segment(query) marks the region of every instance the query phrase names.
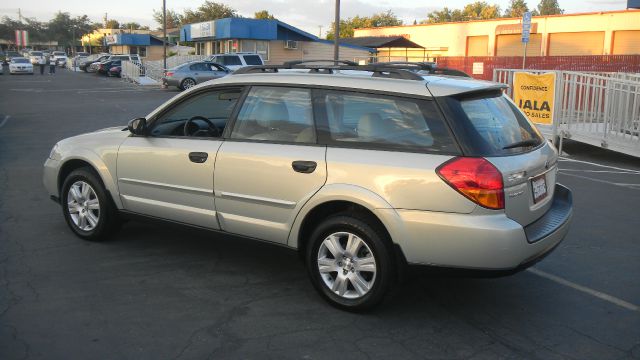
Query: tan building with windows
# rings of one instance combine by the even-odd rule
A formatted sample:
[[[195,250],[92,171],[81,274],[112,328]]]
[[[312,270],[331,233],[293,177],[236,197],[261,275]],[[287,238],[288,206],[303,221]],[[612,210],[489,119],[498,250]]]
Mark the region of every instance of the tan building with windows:
[[[608,55],[640,54],[640,10],[622,10],[605,12],[540,16],[533,17],[530,40],[527,46],[527,56]],[[428,57],[445,56],[522,56],[524,49],[521,39],[521,18],[502,18],[501,19],[446,23],[359,29],[355,30],[354,37],[385,36],[403,36],[425,48],[408,52],[410,57],[422,58],[425,52]],[[378,49],[378,56],[393,56],[404,57],[406,50]]]

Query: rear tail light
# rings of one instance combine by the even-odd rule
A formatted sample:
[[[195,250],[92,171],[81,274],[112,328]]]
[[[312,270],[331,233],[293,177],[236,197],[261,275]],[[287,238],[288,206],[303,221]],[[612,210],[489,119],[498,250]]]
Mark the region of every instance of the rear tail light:
[[[174,72],[166,72],[166,77],[170,77],[174,75]]]
[[[451,187],[466,197],[478,204],[486,208],[493,209],[504,209],[504,187],[501,173],[496,167],[484,158],[457,157],[441,165],[436,171],[441,178]]]

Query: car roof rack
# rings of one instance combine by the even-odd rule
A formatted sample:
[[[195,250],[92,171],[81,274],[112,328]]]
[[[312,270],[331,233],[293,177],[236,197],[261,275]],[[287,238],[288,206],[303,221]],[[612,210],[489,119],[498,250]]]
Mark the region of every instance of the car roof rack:
[[[337,61],[331,60],[308,60],[306,61],[293,61],[287,62],[281,65],[259,65],[243,67],[234,72],[235,75],[257,73],[276,73],[280,70],[299,69],[307,69],[311,73],[333,74],[337,71],[345,70],[371,72],[373,77],[394,78],[399,79],[424,81],[424,78],[415,72],[393,66],[383,66],[374,64],[362,65],[358,65],[350,61],[341,60]],[[327,65],[317,64],[308,64],[312,62],[314,63],[321,62],[333,63]],[[341,63],[346,65],[340,65],[335,63]]]
[[[471,76],[463,71],[460,70],[442,67],[438,67],[436,62],[414,62],[396,61],[394,62],[388,62],[374,63],[383,66],[392,66],[403,67],[409,69],[413,69],[417,71],[425,71],[431,74],[440,75],[455,76],[471,78]]]

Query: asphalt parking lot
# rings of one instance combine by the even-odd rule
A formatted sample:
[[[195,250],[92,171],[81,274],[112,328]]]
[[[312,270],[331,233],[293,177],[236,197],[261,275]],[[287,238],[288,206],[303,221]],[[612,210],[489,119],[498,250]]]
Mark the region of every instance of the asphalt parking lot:
[[[0,359],[299,359],[640,359],[640,160],[567,142],[558,180],[574,190],[574,221],[568,236],[555,252],[531,269],[506,278],[475,278],[420,271],[411,273],[392,299],[368,315],[345,313],[329,306],[315,293],[295,252],[239,238],[161,224],[129,222],[111,242],[91,243],[75,238],[64,222],[59,206],[50,201],[42,183],[42,165],[52,146],[61,138],[105,127],[126,124],[129,119],[142,116],[178,92],[153,87],[144,89],[115,79],[61,70],[54,76],[0,76]]]

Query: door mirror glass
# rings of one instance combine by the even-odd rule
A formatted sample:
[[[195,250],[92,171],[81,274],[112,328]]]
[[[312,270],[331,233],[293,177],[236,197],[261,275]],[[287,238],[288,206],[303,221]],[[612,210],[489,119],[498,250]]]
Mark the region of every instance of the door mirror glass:
[[[131,120],[128,124],[128,128],[131,133],[135,135],[144,135],[146,131],[146,119],[144,118],[136,118]]]

